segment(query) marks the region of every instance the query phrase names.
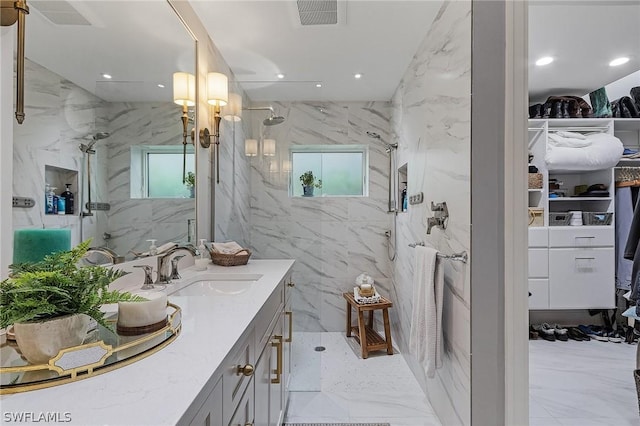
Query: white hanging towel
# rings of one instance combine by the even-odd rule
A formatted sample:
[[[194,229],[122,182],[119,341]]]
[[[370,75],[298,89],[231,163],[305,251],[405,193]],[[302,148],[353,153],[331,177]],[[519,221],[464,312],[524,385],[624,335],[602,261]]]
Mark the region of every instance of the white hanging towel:
[[[413,306],[409,344],[409,349],[423,367],[427,376],[431,378],[435,376],[435,369],[442,367],[442,315],[444,282],[443,269],[437,258],[437,250],[430,247],[416,246],[415,251],[416,258],[415,263],[413,289]]]

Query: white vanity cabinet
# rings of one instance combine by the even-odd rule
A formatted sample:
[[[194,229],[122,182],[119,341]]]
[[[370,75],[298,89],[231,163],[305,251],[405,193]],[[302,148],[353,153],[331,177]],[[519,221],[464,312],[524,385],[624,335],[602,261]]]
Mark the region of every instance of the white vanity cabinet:
[[[179,423],[197,426],[203,425],[242,426],[248,425],[275,426],[282,423],[288,399],[288,383],[290,372],[290,360],[291,330],[289,321],[294,313],[285,310],[285,306],[290,309],[289,285],[292,279],[289,273],[281,281],[255,316],[250,327],[238,341],[213,378],[214,388],[200,393],[209,394],[189,422]]]

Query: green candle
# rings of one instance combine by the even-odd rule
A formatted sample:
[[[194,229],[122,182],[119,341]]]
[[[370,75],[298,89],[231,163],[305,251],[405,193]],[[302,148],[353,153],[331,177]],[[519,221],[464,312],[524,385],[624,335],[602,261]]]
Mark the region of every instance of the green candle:
[[[71,229],[20,229],[14,231],[13,263],[34,262],[40,261],[47,255],[55,252],[71,250]]]

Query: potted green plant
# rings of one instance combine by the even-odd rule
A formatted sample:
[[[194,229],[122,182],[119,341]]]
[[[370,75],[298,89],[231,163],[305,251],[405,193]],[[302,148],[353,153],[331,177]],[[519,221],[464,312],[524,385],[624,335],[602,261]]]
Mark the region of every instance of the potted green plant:
[[[56,356],[62,348],[80,345],[86,336],[91,317],[101,325],[111,330],[100,308],[103,304],[116,303],[120,301],[143,301],[147,299],[124,292],[108,291],[109,284],[127,273],[100,266],[77,266],[79,261],[88,250],[91,240],[87,240],[69,251],[58,252],[47,256],[40,262],[15,264],[10,266],[10,277],[0,282],[0,328],[5,328],[13,324],[17,343],[24,357],[32,364],[41,364]]]
[[[302,183],[303,189],[303,196],[314,196],[314,188],[322,188],[322,180],[315,178],[312,171],[307,171],[301,175],[299,179]]]
[[[188,172],[186,176],[184,184],[186,185],[190,193],[190,198],[194,198],[195,196],[195,174],[192,172]]]

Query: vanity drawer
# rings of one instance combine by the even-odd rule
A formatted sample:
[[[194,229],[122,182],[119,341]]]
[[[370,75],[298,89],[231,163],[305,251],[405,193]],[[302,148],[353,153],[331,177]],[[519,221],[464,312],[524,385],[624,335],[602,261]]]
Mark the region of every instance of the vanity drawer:
[[[615,235],[613,227],[609,226],[577,226],[573,227],[568,227],[554,230],[552,226],[549,230],[549,247],[603,247],[614,246],[615,240]]]
[[[548,227],[530,227],[528,230],[528,247],[548,247],[549,238]]]
[[[224,424],[228,424],[233,410],[229,411],[229,407],[236,407],[249,385],[253,383],[253,372],[257,359],[254,346],[254,332],[247,332],[244,339],[239,343],[225,360],[225,369],[223,373],[223,390]],[[248,374],[244,374],[239,370],[246,366],[245,370]]]
[[[269,337],[268,331],[272,328],[274,321],[279,317],[284,305],[284,292],[283,288],[286,281],[283,279],[263,306],[257,315],[255,321],[255,343],[257,348],[262,348]]]
[[[530,248],[528,251],[528,278],[545,278],[549,276],[549,258],[548,256],[549,250],[545,248]]]

